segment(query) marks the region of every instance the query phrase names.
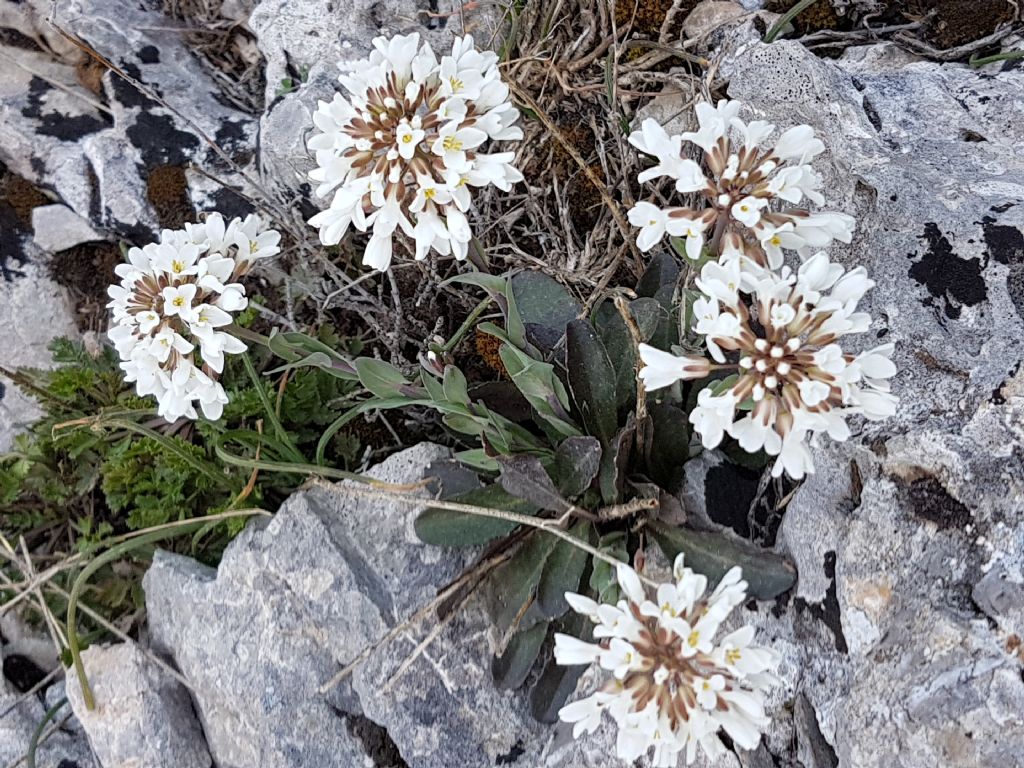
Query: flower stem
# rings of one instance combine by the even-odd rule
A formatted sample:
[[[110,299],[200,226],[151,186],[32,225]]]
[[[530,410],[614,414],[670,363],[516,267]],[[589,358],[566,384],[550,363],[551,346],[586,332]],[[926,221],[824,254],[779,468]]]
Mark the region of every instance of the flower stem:
[[[777,22],[767,33],[763,39],[764,44],[771,44],[787,25],[798,15],[804,10],[819,0],[799,0],[791,9],[781,16]]]

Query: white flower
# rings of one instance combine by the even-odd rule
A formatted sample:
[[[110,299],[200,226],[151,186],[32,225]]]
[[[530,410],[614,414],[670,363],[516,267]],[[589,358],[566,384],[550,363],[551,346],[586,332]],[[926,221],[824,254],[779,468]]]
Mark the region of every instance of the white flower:
[[[277,254],[280,235],[254,215],[226,223],[218,213],[211,213],[202,224],[187,224],[184,230],[164,230],[158,243],[130,249],[127,262],[114,269],[121,282],[108,288],[112,321],[108,335],[120,357],[126,381],[135,383],[138,395],[156,397],[158,414],[170,422],[182,418],[197,419],[196,403],[207,419],[219,419],[228,398],[215,376],[223,370],[224,355],[244,352],[245,344],[232,335],[216,330],[231,325],[233,312],[246,308],[245,288],[238,280],[247,274],[255,260]],[[203,361],[199,368],[196,351]]]
[[[703,101],[695,107],[699,130],[670,136],[658,122],[649,118],[628,138],[631,144],[657,159],[657,164],[637,175],[641,183],[665,176],[675,179],[677,193],[696,193],[702,198],[696,209],[670,208],[664,211],[672,217],[699,224],[687,237],[687,256],[696,259],[701,255],[704,231],[715,231],[716,257],[724,253],[722,244],[732,239],[735,249],[755,267],[778,269],[783,263],[783,250],[796,250],[801,256],[826,246],[833,240],[851,242],[853,219],[843,214],[786,208],[788,204],[800,204],[805,198],[818,205],[823,203],[822,178],[808,163],[825,149],[808,125],[797,126],[784,131],[772,148],[764,146],[775,126],[763,121],[746,122],[738,118],[741,103],[721,100],[716,107]],[[684,155],[684,143],[689,141],[704,150],[704,168]],[[640,233],[646,246],[654,235],[650,230]],[[647,222],[638,216],[634,224],[643,227]]]
[[[772,471],[777,476],[784,471],[796,479],[813,470],[813,459],[806,440],[821,433],[840,441],[850,437],[846,419],[857,413],[874,420],[892,416],[898,399],[890,393],[889,380],[898,372],[891,359],[894,349],[890,343],[855,356],[844,351],[840,342],[844,336],[866,331],[871,319],[856,306],[873,284],[862,267],[847,272],[821,251],[808,259],[794,275],[787,270],[778,275],[766,271],[756,280],[745,280],[738,259],[706,263],[696,283],[705,296],[693,302],[694,329],[704,336],[710,356],[720,365],[700,364],[699,358],[680,358],[648,348],[640,350],[644,364],[640,379],[652,381],[652,389],[710,373],[713,368],[736,370],[735,380],[717,396],[709,386],[698,393],[698,403],[689,417],[705,448],[715,448],[728,433],[748,452],[764,451],[777,458]],[[749,401],[749,411],[736,418],[737,405]]]
[[[621,565],[616,571],[625,597],[613,613],[603,614],[590,599],[567,592],[567,602],[594,623],[594,638],[603,638],[597,645],[563,634],[555,634],[556,663],[567,665],[598,665],[612,674],[601,689],[589,696],[561,707],[558,718],[573,725],[574,739],[599,728],[605,712],[617,725],[616,754],[629,763],[650,752],[655,766],[674,768],[684,753],[686,765],[692,763],[701,747],[711,758],[725,751],[717,734],[723,729],[741,749],[754,749],[769,721],[764,709],[764,692],[781,682],[772,674],[781,657],[771,649],[753,645],[754,628],[740,627],[716,643],[715,635],[721,622],[745,598],[746,586],[737,567],[726,574],[711,596],[705,596],[707,580],[686,567],[680,554],[673,570],[674,582],[660,585],[650,599],[633,569]],[[640,617],[629,627],[614,618],[624,614]]]
[[[520,113],[509,101],[509,89],[500,79],[497,54],[477,51],[471,37],[455,38],[450,54],[438,59],[417,34],[375,39],[370,58],[347,65],[339,79],[347,94],[336,94],[331,102],[320,102],[313,119],[317,133],[308,141],[318,167],[309,173],[319,197],[331,196],[329,207],[308,220],[318,229],[322,244],[336,245],[351,227],[363,232],[374,226],[362,263],[381,271],[389,268],[394,250],[392,241],[397,230],[415,240],[414,258],[423,259],[431,250],[465,259],[472,235],[464,218],[451,213],[469,211],[472,199],[470,187],[493,185],[506,192],[524,177],[512,166],[513,152],[486,154],[480,151],[487,141],[521,140],[523,131],[515,125]],[[381,219],[377,212],[384,206],[394,209]],[[437,224],[446,221],[447,235]]]
[[[684,356],[677,356],[657,349],[646,344],[639,344],[638,349],[643,366],[638,374],[648,391],[670,386],[678,381],[706,377],[710,372],[710,364],[704,357]]]
[[[668,218],[667,213],[653,204],[646,202],[639,202],[629,210],[627,215],[630,223],[642,228],[637,238],[637,247],[643,252],[648,251],[664,237]]]

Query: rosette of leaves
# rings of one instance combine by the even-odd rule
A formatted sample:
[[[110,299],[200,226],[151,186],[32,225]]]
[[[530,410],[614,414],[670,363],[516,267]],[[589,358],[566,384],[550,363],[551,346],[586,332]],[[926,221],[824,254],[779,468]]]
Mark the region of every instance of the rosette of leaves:
[[[507,379],[471,385],[460,368],[450,364],[410,377],[381,360],[357,359],[352,363],[359,380],[374,396],[352,411],[425,405],[439,412],[445,425],[467,446],[450,461],[433,465],[428,472],[441,499],[541,518],[606,556],[599,559],[578,546],[533,527],[439,507],[427,508],[415,522],[421,540],[443,547],[486,547],[487,555],[509,554],[485,583],[485,596],[499,640],[492,671],[499,686],[516,687],[531,679],[535,716],[553,722],[559,707],[575,685],[573,670],[551,664],[530,676],[553,628],[579,636],[582,630],[562,597],[566,591],[588,592],[598,599],[615,600],[614,560],[628,561],[653,538],[670,561],[683,551],[688,565],[714,582],[735,564],[741,566],[753,597],[770,600],[793,586],[796,571],[782,558],[726,531],[688,526],[677,496],[686,462],[703,450],[691,437],[687,413],[702,386],[723,386],[721,381],[680,384],[649,399],[637,386],[637,346],[641,341],[664,349],[697,344],[687,330],[691,294],[684,286],[678,262],[667,253],[654,259],[634,290],[615,292],[588,312],[559,282],[538,272],[523,271],[506,278],[476,273],[453,279],[484,289],[501,311],[503,323],[482,322],[476,330],[496,337]]]

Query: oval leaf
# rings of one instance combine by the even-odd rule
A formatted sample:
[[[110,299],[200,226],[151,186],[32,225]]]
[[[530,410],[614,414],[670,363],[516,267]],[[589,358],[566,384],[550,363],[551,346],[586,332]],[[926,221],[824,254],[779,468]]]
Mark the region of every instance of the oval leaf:
[[[566,365],[570,390],[577,409],[589,431],[607,446],[617,431],[617,405],[616,401],[615,372],[606,350],[593,327],[587,321],[575,320],[567,325]]]
[[[580,583],[589,555],[586,551],[565,541],[559,540],[547,560],[538,586],[537,605],[542,614],[548,618],[556,618],[564,614],[569,607],[564,597],[565,592],[578,592]],[[593,529],[588,521],[581,521],[569,530],[570,534],[582,541],[589,543]]]
[[[426,543],[439,546],[458,547],[477,546],[509,533],[517,527],[516,523],[500,519],[485,517],[434,507],[429,507],[415,519],[414,528],[418,537]],[[496,484],[458,494],[449,500],[461,503],[529,515],[535,514],[538,508],[522,500],[511,496]]]
[[[671,562],[678,554],[684,553],[686,566],[706,576],[711,584],[716,584],[732,566],[741,566],[744,579],[748,582],[750,595],[760,600],[769,600],[790,589],[796,581],[796,569],[781,555],[758,547],[751,543],[729,537],[723,534],[710,531],[696,531],[685,528],[673,527],[655,520],[649,527],[661,549]]]
[[[548,630],[549,622],[541,622],[525,630],[516,633],[511,639],[502,655],[493,657],[491,669],[497,688],[516,689],[524,683],[539,653]]]
[[[574,498],[582,494],[589,488],[599,471],[602,452],[600,442],[592,436],[579,436],[566,438],[556,449],[555,462],[556,480],[563,495],[569,498]]]

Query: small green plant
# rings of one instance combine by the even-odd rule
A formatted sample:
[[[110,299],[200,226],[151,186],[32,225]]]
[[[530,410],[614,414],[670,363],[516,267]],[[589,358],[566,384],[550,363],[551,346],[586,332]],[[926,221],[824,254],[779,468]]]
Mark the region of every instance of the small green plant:
[[[551,628],[579,635],[579,616],[567,613],[566,592],[586,591],[604,602],[616,599],[616,573],[609,561],[631,562],[645,539],[654,539],[670,560],[685,550],[689,567],[715,581],[739,564],[753,596],[767,600],[792,587],[796,573],[783,558],[736,537],[679,524],[683,513],[673,493],[679,489],[685,463],[701,451],[687,418],[701,388],[728,386],[723,377],[678,384],[649,399],[637,377],[639,344],[688,348],[697,344],[689,311],[693,298],[677,260],[667,252],[655,256],[634,291],[619,290],[588,311],[558,282],[540,272],[522,271],[503,278],[474,272],[451,281],[482,288],[502,313],[503,323],[481,322],[475,329],[496,339],[507,379],[473,385],[447,353],[460,339],[432,348],[418,374],[411,377],[384,361],[364,357],[351,360],[355,375],[371,396],[340,416],[324,434],[324,440],[358,414],[369,410],[422,407],[436,410],[455,441],[463,445],[451,461],[433,465],[428,472],[445,501],[533,517],[571,536],[577,544],[509,519],[481,516],[441,506],[426,509],[416,521],[416,532],[425,543],[450,547],[489,546],[488,551],[512,553],[486,583],[486,600],[501,640],[492,668],[498,685],[516,687],[525,681]],[[532,694],[535,714],[550,721],[572,688],[569,671],[552,663],[538,678]],[[755,455],[746,458],[764,467],[767,457]],[[578,544],[603,554],[595,558]]]
[[[12,451],[0,455],[0,508],[6,536],[24,535],[32,548],[65,549],[68,542],[83,555],[98,551],[113,537],[238,508],[276,505],[305,477],[301,472],[260,473],[240,462],[258,460],[303,463],[306,452],[312,453],[331,408],[351,395],[356,385],[316,367],[284,372],[276,381],[255,372],[270,359],[269,350],[256,350],[259,359],[229,359],[222,381],[231,398],[220,421],[170,425],[157,417],[150,401],[138,397],[124,381],[113,350],[105,347],[93,356],[76,342],[58,338],[51,347],[56,368],[49,370],[24,369],[2,372],[38,400],[45,414],[28,432],[18,437]],[[106,569],[96,578],[90,599],[110,617],[141,605],[137,587],[139,570],[122,563]],[[164,544],[214,564],[226,543],[244,526],[245,518],[237,516]],[[326,449],[328,460],[344,466],[355,459],[359,443],[347,434],[339,434]],[[338,348],[347,346],[327,328],[319,336]],[[268,428],[271,423],[281,426],[281,435]],[[224,462],[224,455],[235,457],[237,463]]]

